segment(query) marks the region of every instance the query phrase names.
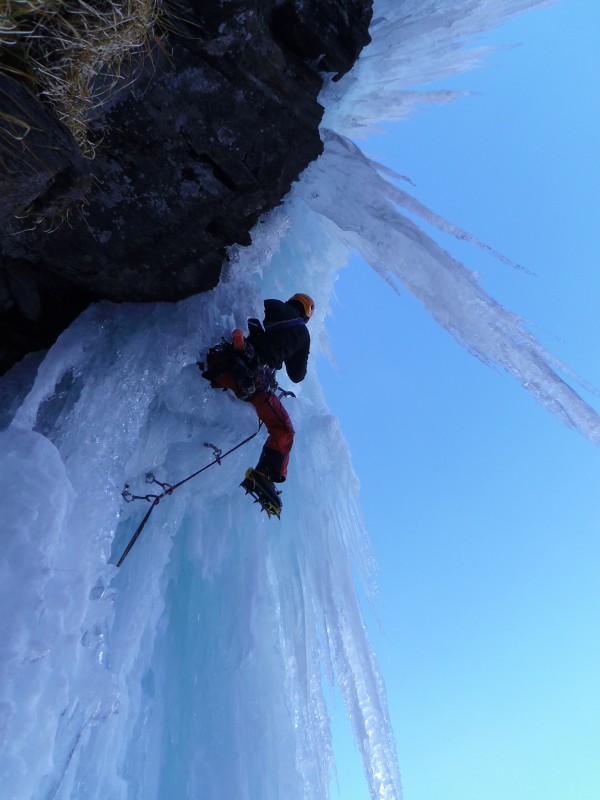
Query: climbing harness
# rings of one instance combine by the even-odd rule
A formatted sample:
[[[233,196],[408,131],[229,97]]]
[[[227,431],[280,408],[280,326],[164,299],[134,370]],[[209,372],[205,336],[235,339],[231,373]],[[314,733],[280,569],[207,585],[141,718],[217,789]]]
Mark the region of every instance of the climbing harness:
[[[221,343],[210,348],[207,353],[204,361],[195,362],[203,377],[211,383],[212,388],[217,388],[227,391],[226,387],[217,382],[219,376],[226,372],[231,373],[237,383],[237,389],[231,388],[239,399],[246,401],[258,392],[263,391],[277,394],[279,398],[286,397],[296,397],[295,392],[285,390],[280,387],[276,378],[276,369],[267,364],[261,363],[259,359],[255,357],[254,350],[248,343],[244,352],[236,351],[232,344],[223,338]],[[300,319],[286,321],[282,323],[274,323],[275,327],[279,326],[286,327],[297,324],[306,324]]]
[[[159,494],[136,495],[130,491],[128,482],[124,486],[122,496],[126,502],[132,502],[136,500],[145,500],[151,504],[149,508],[117,563],[117,567],[121,566],[146,524],[153,510],[165,496],[171,495],[175,490],[215,464],[221,464],[223,458],[229,455],[256,437],[262,426],[262,420],[255,432],[224,453],[213,444],[205,441],[204,446],[213,450],[214,459],[200,469],[175,484],[171,484],[157,480],[152,472],[148,472],[145,479],[147,484],[157,484],[163,491]]]

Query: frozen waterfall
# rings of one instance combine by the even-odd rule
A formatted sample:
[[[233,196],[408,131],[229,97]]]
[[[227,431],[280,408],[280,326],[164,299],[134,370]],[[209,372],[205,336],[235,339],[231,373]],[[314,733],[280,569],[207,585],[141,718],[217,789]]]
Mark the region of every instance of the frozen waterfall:
[[[324,156],[308,168],[285,202],[256,226],[251,247],[233,249],[229,274],[214,291],[174,304],[122,305],[96,304],[81,315],[48,352],[29,356],[0,380],[0,514],[2,535],[0,645],[0,770],[4,797],[11,800],[167,800],[186,797],[207,800],[315,800],[328,797],[334,766],[327,696],[335,685],[343,698],[373,800],[400,800],[401,787],[383,680],[369,642],[359,597],[376,604],[376,568],[358,502],[358,487],[347,446],[324,401],[313,366],[318,355],[330,352],[325,330],[336,273],[356,250],[388,281],[399,280],[460,343],[481,360],[511,374],[549,410],[599,445],[600,419],[564,379],[573,377],[537,342],[520,319],[489,297],[469,270],[434,243],[401,210],[408,210],[463,240],[471,237],[415,202],[386,169],[366,158],[351,139],[387,115],[396,119],[418,104],[448,100],[447,95],[413,91],[414,86],[474,65],[485,51],[466,49],[467,39],[509,14],[542,4],[533,0],[383,1],[375,3],[373,42],[350,75],[325,90]],[[307,379],[286,402],[297,432],[281,521],[266,519],[237,486],[247,466],[256,463],[263,433],[160,503],[121,569],[115,563],[147,508],[143,500],[124,504],[121,492],[126,481],[137,494],[146,494],[145,474],[150,471],[161,481],[176,482],[213,459],[207,441],[226,451],[257,429],[254,410],[226,393],[213,391],[200,377],[194,362],[206,348],[261,313],[262,297],[285,297],[309,287],[318,307],[311,324],[312,360]]]

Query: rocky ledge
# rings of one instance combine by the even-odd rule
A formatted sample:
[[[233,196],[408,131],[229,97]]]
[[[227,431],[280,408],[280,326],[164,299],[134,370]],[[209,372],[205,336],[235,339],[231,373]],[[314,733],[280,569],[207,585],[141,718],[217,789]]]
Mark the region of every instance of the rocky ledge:
[[[84,160],[66,131],[30,91],[5,76],[0,77],[0,98],[8,118],[26,119],[31,128],[25,137],[0,136],[0,165],[4,165],[0,198],[0,374],[31,350],[46,348],[79,312],[94,300],[131,301],[176,300],[217,285],[229,245],[250,243],[249,232],[261,214],[278,205],[302,170],[322,152],[318,128],[323,111],[317,100],[326,73],[337,79],[350,69],[369,39],[372,0],[178,0],[168,4],[165,22],[167,32],[160,47],[156,47],[133,84],[121,91],[95,124],[99,142],[94,160]]]

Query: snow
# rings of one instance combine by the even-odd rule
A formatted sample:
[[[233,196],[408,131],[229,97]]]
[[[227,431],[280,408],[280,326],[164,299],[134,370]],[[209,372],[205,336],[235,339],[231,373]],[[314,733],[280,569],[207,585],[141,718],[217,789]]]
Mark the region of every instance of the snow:
[[[284,204],[256,225],[252,247],[233,249],[226,279],[213,291],[176,304],[92,305],[45,354],[28,358],[0,381],[4,429],[0,434],[0,512],[3,554],[0,588],[0,773],[5,798],[100,800],[202,798],[314,800],[327,797],[334,767],[327,699],[334,684],[342,695],[373,799],[398,800],[402,793],[383,680],[365,628],[359,595],[376,605],[376,568],[358,502],[359,488],[346,443],[323,398],[313,366],[318,354],[330,354],[325,329],[337,272],[355,249],[387,280],[402,282],[452,335],[480,359],[513,375],[547,408],[597,444],[600,420],[558,373],[571,377],[537,342],[519,318],[487,296],[470,271],[427,238],[399,209],[404,206],[461,239],[469,236],[417,204],[384,169],[372,163],[344,136],[406,106],[406,87],[472,64],[475,55],[458,46],[470,35],[533,2],[472,2],[402,3],[402,21],[394,3],[377,3],[373,45],[351,76],[328,88],[324,156],[308,168]],[[287,297],[306,290],[316,299],[309,376],[299,387],[280,382],[298,395],[285,401],[297,432],[281,521],[265,517],[238,486],[246,468],[256,462],[264,433],[160,502],[120,570],[115,564],[149,506],[143,499],[126,504],[121,493],[126,482],[136,495],[153,491],[144,479],[148,471],[172,485],[213,459],[207,441],[226,451],[257,429],[254,409],[203,382],[194,363],[207,348],[261,312],[263,296]],[[349,187],[364,187],[359,199]]]

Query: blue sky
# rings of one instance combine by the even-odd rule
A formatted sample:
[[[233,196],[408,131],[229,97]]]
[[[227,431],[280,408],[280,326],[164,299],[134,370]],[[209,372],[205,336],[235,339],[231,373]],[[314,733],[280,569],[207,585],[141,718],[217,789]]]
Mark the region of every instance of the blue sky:
[[[600,649],[597,632],[600,609],[600,462],[598,450],[543,410],[511,379],[480,364],[459,347],[404,290],[399,296],[358,260],[340,273],[334,314],[328,325],[338,369],[318,364],[330,408],[341,421],[361,483],[363,506],[380,569],[380,629],[370,620],[370,629],[387,687],[406,800],[600,800]],[[517,17],[483,41],[516,46],[491,56],[482,69],[439,84],[478,92],[451,105],[425,110],[361,147],[415,182],[414,194],[429,207],[536,273],[535,278],[515,271],[458,242],[437,238],[450,252],[479,273],[485,290],[530,321],[531,330],[552,352],[598,388],[599,249],[600,111],[598,100],[600,5],[581,0],[564,1]],[[345,724],[335,722],[341,789],[343,800],[367,800],[368,794]],[[600,400],[581,392],[598,410]]]

